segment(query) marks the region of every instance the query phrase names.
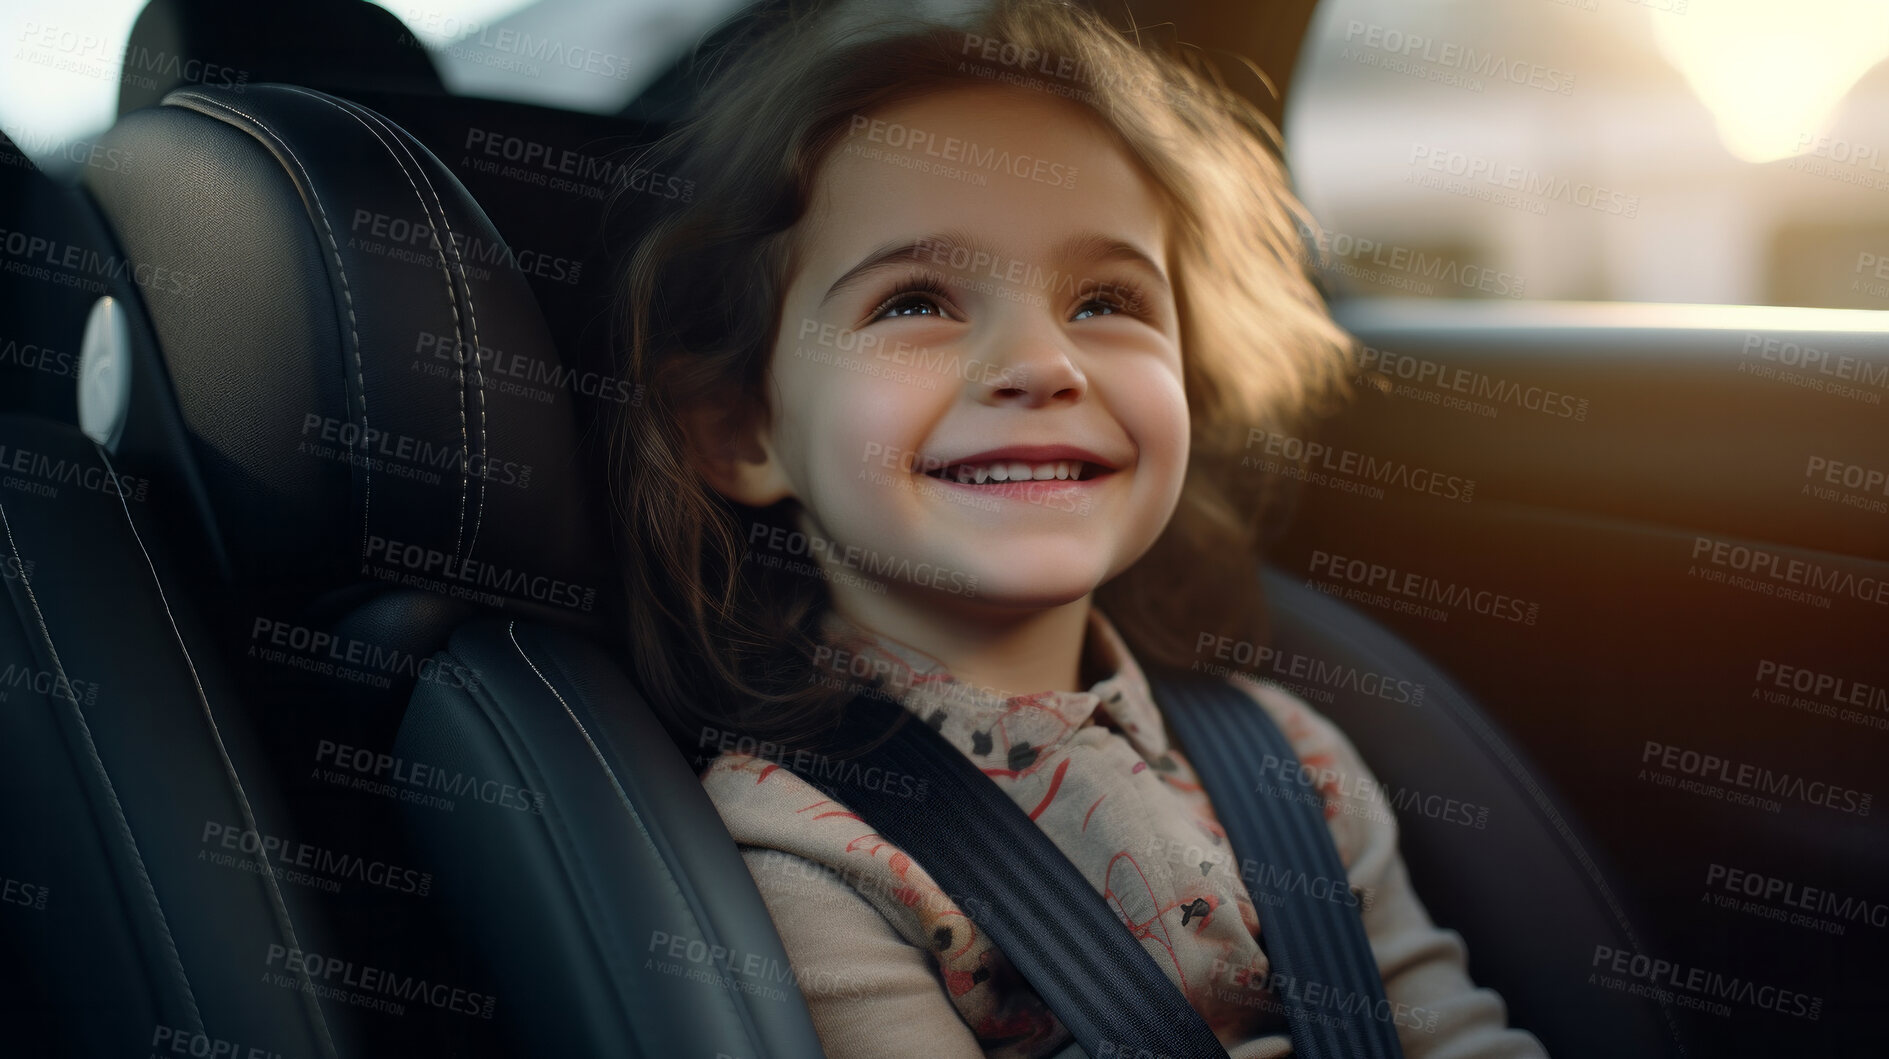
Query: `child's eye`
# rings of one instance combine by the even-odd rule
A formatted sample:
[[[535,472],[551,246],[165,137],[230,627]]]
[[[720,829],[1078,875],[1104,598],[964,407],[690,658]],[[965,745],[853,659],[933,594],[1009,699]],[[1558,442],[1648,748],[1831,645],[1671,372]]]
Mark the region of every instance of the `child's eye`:
[[[943,310],[931,296],[918,294],[906,293],[891,299],[874,312],[874,319],[893,317],[928,315],[943,315]]]
[[[1141,291],[1129,285],[1115,285],[1106,290],[1101,290],[1084,300],[1072,318],[1078,320],[1106,315],[1125,315],[1139,317],[1143,315],[1144,307]]]
[[[918,276],[901,283],[897,290],[880,302],[869,315],[868,322],[894,318],[924,316],[950,319],[950,315],[945,309],[949,296],[942,281],[933,276]]]

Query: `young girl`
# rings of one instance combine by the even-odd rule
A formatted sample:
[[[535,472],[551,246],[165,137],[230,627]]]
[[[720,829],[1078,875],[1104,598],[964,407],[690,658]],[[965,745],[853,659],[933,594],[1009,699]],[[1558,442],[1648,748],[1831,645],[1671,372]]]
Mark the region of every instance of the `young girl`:
[[[695,194],[641,238],[627,267],[633,371],[649,398],[616,435],[620,516],[627,535],[635,659],[644,688],[680,738],[712,755],[701,776],[768,903],[829,1056],[1045,1056],[1071,1036],[924,867],[778,762],[864,687],[895,698],[962,750],[1040,824],[1239,1058],[1288,1053],[1284,1009],[1268,989],[1263,920],[1242,882],[1268,866],[1233,853],[1187,760],[1171,743],[1136,659],[1187,667],[1204,636],[1261,636],[1257,545],[1267,484],[1238,465],[1248,438],[1341,391],[1348,347],[1302,269],[1299,219],[1263,116],[1209,75],[1123,37],[1080,7],[1000,1],[969,25],[905,23],[847,30],[830,20],[790,20],[741,50],[650,165],[694,179]],[[1239,678],[1327,782],[1325,811],[1367,928],[1407,1056],[1537,1055],[1534,1038],[1505,1028],[1502,1001],[1467,978],[1460,939],[1433,926],[1411,890],[1382,806],[1346,803],[1369,776],[1345,737],[1290,694]]]

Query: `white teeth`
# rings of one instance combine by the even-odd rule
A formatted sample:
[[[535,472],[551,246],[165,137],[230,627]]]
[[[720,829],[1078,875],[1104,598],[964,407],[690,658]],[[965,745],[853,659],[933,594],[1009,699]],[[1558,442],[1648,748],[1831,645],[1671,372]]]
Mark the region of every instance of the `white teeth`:
[[[986,477],[986,471],[982,468],[975,468],[969,465],[960,465],[954,468],[955,473],[953,476],[958,483],[963,484],[982,483]]]
[[[1082,480],[1084,464],[1079,460],[1059,460],[1032,465],[1019,461],[1002,461],[976,466],[961,464],[947,470],[934,473],[939,477],[949,478],[961,484],[977,484],[1028,481],[1067,480]]]

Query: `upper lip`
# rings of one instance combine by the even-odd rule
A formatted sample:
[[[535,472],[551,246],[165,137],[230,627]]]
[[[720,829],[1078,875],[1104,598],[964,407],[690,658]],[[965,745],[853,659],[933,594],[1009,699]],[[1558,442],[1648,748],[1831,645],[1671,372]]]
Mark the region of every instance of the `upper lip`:
[[[929,459],[922,461],[920,465],[935,471],[968,464],[982,464],[1005,460],[1034,464],[1065,460],[1085,461],[1108,471],[1117,470],[1117,464],[1083,447],[1065,444],[1024,444],[999,447],[943,460]]]

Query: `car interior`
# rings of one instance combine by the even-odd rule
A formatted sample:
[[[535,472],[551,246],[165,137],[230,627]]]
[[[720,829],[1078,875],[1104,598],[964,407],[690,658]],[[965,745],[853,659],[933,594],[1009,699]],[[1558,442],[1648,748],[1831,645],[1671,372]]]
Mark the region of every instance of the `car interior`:
[[[606,425],[638,403],[615,362],[615,255],[666,194],[661,173],[624,185],[620,160],[662,135],[706,76],[685,50],[629,104],[610,114],[453,92],[400,16],[365,1],[149,0],[137,13],[128,48],[198,60],[120,84],[116,118],[76,173],[42,173],[9,141],[0,171],[1,341],[40,356],[0,363],[0,760],[0,930],[7,1037],[23,1056],[806,1056],[821,1047],[764,903],[697,777],[700,749],[676,743],[644,702],[622,641],[624,595],[607,516]],[[1292,687],[1348,734],[1386,789],[1415,887],[1435,921],[1463,935],[1472,973],[1553,1056],[1884,1055],[1879,1004],[1889,845],[1866,797],[1883,779],[1882,730],[1769,704],[1781,669],[1838,676],[1857,712],[1883,716],[1889,535],[1880,514],[1798,496],[1810,455],[1889,466],[1880,401],[1841,400],[1747,370],[1806,349],[1889,390],[1889,321],[1870,309],[1380,297],[1332,291],[1332,312],[1363,348],[1356,399],[1276,455],[1302,464],[1269,538],[1270,641],[1219,660]],[[1860,813],[1782,795],[1771,812],[1644,778],[1672,748],[1865,793]],[[1176,33],[1235,41],[1285,89],[1318,4],[1174,5]],[[1596,983],[1623,953],[1818,997],[1817,1018]],[[1708,897],[1729,868],[1857,897],[1866,911],[1838,934],[1728,910]],[[1415,488],[1328,488],[1345,453],[1470,480],[1473,503]],[[1754,555],[1817,572],[1821,604],[1731,587]],[[1398,607],[1385,585],[1400,572],[1464,588],[1464,602]],[[1453,410],[1444,378],[1473,379],[1500,415]],[[1581,414],[1544,414],[1487,394],[1541,392]],[[740,14],[699,42],[705,51],[740,28]]]

